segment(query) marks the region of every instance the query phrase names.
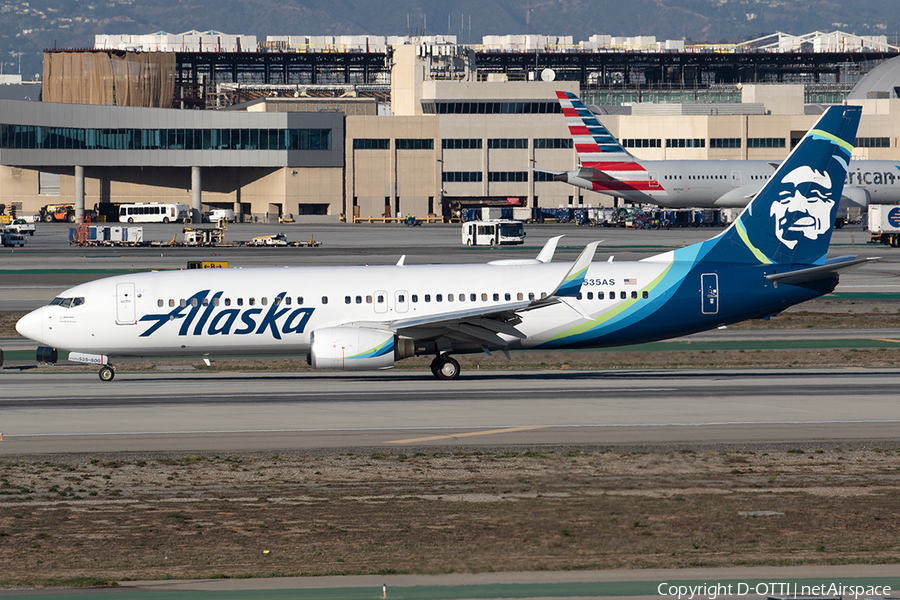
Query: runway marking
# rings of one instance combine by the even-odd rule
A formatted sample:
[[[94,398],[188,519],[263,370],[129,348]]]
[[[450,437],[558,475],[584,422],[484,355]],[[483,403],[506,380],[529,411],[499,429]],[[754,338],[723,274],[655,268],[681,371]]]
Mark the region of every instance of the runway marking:
[[[429,426],[316,428],[278,429],[249,429],[137,431],[77,432],[49,432],[15,433],[4,432],[4,438],[51,438],[105,436],[212,435],[257,434],[324,433],[400,431],[405,430],[442,430],[466,428],[465,426]],[[436,439],[462,437],[493,433],[520,431],[544,428],[565,428],[569,429],[592,428],[685,427],[691,428],[711,426],[723,426],[822,425],[895,424],[900,423],[900,419],[865,419],[863,420],[815,420],[793,421],[732,421],[637,423],[564,423],[540,426],[506,427],[498,430],[497,426],[486,427],[484,431],[450,435],[438,436],[430,439]]]
[[[549,427],[547,426],[532,426],[530,427],[520,427],[490,430],[438,436],[415,438],[402,440],[386,441],[382,443],[389,444],[402,444],[449,439],[482,435],[487,435],[501,433],[506,433],[533,430]]]

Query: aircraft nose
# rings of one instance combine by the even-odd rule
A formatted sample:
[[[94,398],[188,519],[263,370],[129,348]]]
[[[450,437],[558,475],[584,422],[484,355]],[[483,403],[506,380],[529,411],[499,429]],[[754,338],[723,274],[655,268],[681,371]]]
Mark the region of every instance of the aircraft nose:
[[[43,309],[41,308],[27,314],[18,321],[16,325],[16,330],[23,336],[43,344]]]

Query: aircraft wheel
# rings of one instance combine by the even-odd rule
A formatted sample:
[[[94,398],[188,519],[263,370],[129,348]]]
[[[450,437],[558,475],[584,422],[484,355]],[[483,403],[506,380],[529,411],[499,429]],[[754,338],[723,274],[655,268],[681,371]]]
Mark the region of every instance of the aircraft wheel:
[[[432,371],[438,379],[445,380],[452,380],[458,378],[461,370],[459,363],[450,356],[445,355],[436,359],[432,364]]]
[[[108,366],[105,366],[100,369],[99,374],[99,378],[104,382],[108,382],[113,380],[115,375],[115,371]]]

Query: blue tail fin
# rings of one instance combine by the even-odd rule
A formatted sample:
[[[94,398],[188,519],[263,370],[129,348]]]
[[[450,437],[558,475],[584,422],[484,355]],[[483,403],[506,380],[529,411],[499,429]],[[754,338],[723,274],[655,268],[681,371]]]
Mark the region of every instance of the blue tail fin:
[[[707,243],[713,244],[706,256],[707,260],[764,264],[810,265],[824,262],[829,244],[861,113],[861,106],[835,106],[829,108],[793,150],[739,217],[723,234]]]

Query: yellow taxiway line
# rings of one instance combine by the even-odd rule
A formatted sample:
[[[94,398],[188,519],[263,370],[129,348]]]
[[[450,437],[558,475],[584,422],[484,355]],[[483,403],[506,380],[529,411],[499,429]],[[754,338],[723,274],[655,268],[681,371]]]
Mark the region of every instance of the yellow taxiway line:
[[[402,440],[386,441],[385,444],[404,444],[457,438],[496,434],[501,433],[508,433],[532,430],[544,428],[548,426],[533,426],[529,427],[521,427],[498,429],[473,432],[462,433],[446,435],[407,439]]]

